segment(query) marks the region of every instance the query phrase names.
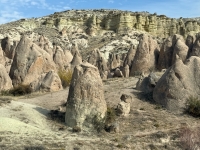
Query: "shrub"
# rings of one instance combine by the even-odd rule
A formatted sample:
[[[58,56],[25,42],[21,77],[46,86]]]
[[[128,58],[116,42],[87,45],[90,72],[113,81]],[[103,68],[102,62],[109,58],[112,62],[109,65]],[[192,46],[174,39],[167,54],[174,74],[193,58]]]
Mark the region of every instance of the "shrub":
[[[107,106],[106,120],[106,124],[113,123],[115,121],[116,117],[116,112],[114,108],[108,107]]]
[[[192,115],[196,117],[200,117],[200,99],[199,101],[198,97],[191,96],[187,99],[186,104],[186,112],[187,112]]]
[[[77,126],[74,126],[72,130],[74,132],[81,132],[81,128]]]
[[[10,90],[9,89],[9,93],[15,96],[20,95],[30,94],[32,91],[32,90],[29,85],[27,85],[19,84],[19,85]]]
[[[6,96],[10,95],[9,90],[2,90],[1,93],[2,96]]]
[[[58,74],[61,80],[63,88],[65,88],[69,86],[72,78],[72,74],[73,74],[72,70],[64,71],[66,70],[60,70],[59,69]]]

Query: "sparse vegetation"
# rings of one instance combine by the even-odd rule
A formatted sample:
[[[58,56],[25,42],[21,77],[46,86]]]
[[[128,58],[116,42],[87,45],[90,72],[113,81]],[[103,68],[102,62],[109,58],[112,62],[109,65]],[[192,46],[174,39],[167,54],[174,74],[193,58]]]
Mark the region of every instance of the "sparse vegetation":
[[[27,146],[23,149],[28,150],[44,150],[46,149],[42,146]]]
[[[116,118],[116,112],[114,108],[112,107],[107,107],[107,109],[106,122],[104,123],[108,124],[114,122]]]
[[[69,86],[72,79],[72,74],[73,74],[72,70],[66,70],[68,71],[63,70],[59,70],[58,73],[59,76],[61,80],[63,88],[65,88]]]
[[[32,91],[29,85],[19,84],[19,85],[10,90],[9,89],[9,94],[11,94],[15,96],[26,95],[26,94],[30,94]]]
[[[187,99],[186,104],[186,112],[192,115],[192,116],[199,117],[200,117],[200,99],[199,101],[198,97],[191,96]]]
[[[77,126],[74,126],[72,130],[74,132],[81,132],[81,128]]]

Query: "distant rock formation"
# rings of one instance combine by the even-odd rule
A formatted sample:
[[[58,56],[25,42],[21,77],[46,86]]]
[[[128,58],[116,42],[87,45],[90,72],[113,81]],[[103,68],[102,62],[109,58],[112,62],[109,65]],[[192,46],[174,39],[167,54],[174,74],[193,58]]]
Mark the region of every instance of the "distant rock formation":
[[[83,127],[89,127],[91,130],[91,127],[95,128],[95,125],[103,123],[105,115],[106,115],[107,107],[106,102],[104,98],[104,93],[102,81],[100,77],[98,69],[94,66],[88,63],[83,63],[79,66],[75,67],[70,87],[69,92],[69,93],[66,105],[66,112],[65,119],[66,125],[71,127],[78,126],[82,128]]]
[[[130,72],[130,76],[134,76],[136,73],[141,72],[139,73],[145,72],[149,72],[155,69],[155,64],[156,66],[157,62],[159,51],[159,46],[156,40],[153,40],[152,37],[145,34],[143,34],[140,40],[140,42],[137,49],[136,53],[132,62],[132,64]]]

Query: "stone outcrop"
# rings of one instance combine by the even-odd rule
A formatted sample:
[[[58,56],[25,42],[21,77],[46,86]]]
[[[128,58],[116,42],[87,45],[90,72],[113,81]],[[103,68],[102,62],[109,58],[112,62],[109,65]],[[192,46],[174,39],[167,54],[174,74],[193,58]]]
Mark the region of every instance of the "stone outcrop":
[[[107,64],[104,58],[98,49],[94,49],[96,50],[93,50],[89,58],[88,57],[88,62],[93,65],[97,67],[99,70],[100,76],[105,79],[105,77],[104,77],[106,73],[107,70],[108,72]]]
[[[20,41],[16,48],[15,52],[15,56],[14,56],[12,65],[9,74],[12,80],[13,86],[15,86],[19,84],[29,84],[38,78],[41,74],[46,73],[52,70],[56,70],[55,65],[55,64],[50,56],[47,52],[43,50],[38,46],[32,42],[25,36],[23,36]]]
[[[8,90],[12,88],[13,86],[12,85],[12,81],[9,76],[5,68],[1,63],[0,65],[0,71],[1,69],[0,74],[0,91],[3,90]]]
[[[184,110],[185,106],[186,99],[190,97],[191,96],[198,96],[200,93],[200,87],[199,89],[200,82],[199,78],[200,74],[200,58],[195,56],[190,57],[184,64],[182,60],[177,55],[176,63],[166,71],[159,81],[157,83],[154,89],[153,94],[153,99],[159,104],[172,111],[177,112],[181,112]]]
[[[104,93],[102,81],[100,77],[98,69],[94,66],[90,64],[85,62],[80,65],[75,67],[72,79],[70,86],[69,93],[66,105],[66,112],[65,119],[66,125],[71,127],[78,126],[82,128],[83,127],[94,127],[98,124],[102,123],[106,114],[107,108],[107,106],[104,97]]]
[[[194,43],[190,54],[192,56],[196,56],[200,57],[200,36],[198,37],[197,38]]]
[[[62,89],[62,84],[60,79],[58,75],[55,71],[49,71],[48,73],[44,74],[42,74],[39,78],[34,81],[30,83],[30,88],[31,86],[32,91],[50,92],[54,91],[58,91]]]
[[[171,36],[166,39],[163,43],[160,52],[157,67],[157,69],[161,71],[162,69],[166,69],[170,67],[174,64],[176,60],[176,56],[178,56],[182,59],[183,63],[189,56],[192,52],[189,49],[187,45],[186,45],[188,42],[189,45],[189,38],[187,42],[187,43],[185,43],[183,36],[176,34],[173,36]],[[190,42],[190,46],[191,48],[191,44]]]
[[[161,77],[158,77],[155,73],[151,72],[147,77],[141,76],[140,77],[137,83],[136,84],[136,89],[145,93],[146,94],[153,92],[154,89],[157,83],[160,78]]]
[[[140,72],[140,73],[145,72],[149,72],[149,71],[154,69],[157,62],[159,50],[159,44],[158,46],[157,41],[152,39],[152,37],[145,34],[143,34],[140,40],[140,42],[137,49],[133,62],[132,61],[132,66],[130,72],[130,76],[134,76],[136,72],[137,73]]]

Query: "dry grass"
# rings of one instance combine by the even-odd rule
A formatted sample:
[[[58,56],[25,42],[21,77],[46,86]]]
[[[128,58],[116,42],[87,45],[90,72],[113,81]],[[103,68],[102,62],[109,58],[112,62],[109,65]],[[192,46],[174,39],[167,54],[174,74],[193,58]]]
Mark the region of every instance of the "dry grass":
[[[63,70],[59,70],[58,73],[59,76],[61,80],[63,88],[65,88],[69,86],[72,79],[73,72],[71,71],[73,70],[66,70],[68,71]]]
[[[198,117],[200,117],[200,99],[199,101],[198,97],[191,96],[187,99],[186,106],[186,111],[193,116]]]
[[[200,139],[199,141],[200,133],[200,128],[196,128],[192,129],[188,127],[182,127],[180,131],[180,141],[183,149],[190,150],[196,150],[200,149]]]
[[[19,85],[15,87],[10,90],[9,89],[9,94],[11,94],[15,96],[17,96],[29,94],[33,91],[32,90],[29,85],[19,84]]]

